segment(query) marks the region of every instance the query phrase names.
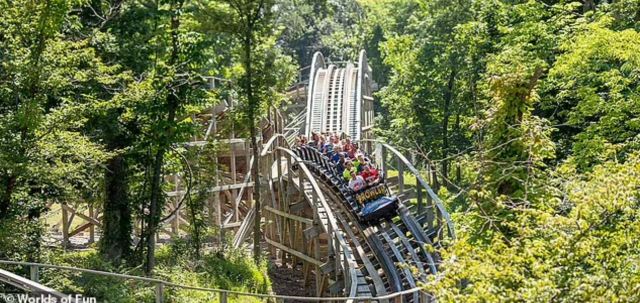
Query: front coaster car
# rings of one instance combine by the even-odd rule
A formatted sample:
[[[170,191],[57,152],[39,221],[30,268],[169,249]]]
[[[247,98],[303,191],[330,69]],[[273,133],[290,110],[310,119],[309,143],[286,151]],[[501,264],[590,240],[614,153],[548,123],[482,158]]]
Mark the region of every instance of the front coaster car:
[[[357,214],[361,222],[365,223],[369,223],[373,221],[379,220],[380,218],[392,216],[398,208],[398,198],[394,196],[392,197],[385,197],[387,196],[379,198],[372,202],[368,203],[363,207],[362,211]]]

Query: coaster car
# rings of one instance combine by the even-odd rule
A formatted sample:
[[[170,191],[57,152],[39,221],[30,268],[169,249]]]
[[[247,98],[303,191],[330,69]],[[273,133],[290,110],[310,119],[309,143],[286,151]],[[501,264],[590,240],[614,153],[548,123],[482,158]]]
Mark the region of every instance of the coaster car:
[[[387,217],[391,217],[395,215],[398,207],[398,198],[394,196],[390,197],[385,196],[377,199],[373,201],[366,204],[358,214],[359,220],[365,223],[368,223],[379,220],[380,218]]]

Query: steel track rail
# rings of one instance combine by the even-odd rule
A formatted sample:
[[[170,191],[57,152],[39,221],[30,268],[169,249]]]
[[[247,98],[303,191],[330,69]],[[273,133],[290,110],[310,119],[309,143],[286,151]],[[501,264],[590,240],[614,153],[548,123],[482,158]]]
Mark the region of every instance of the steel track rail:
[[[390,252],[386,253],[393,256],[398,264],[397,264],[396,268],[398,269],[399,275],[403,277],[403,280],[406,284],[405,288],[411,288],[416,287],[416,282],[410,269],[410,268],[403,266],[403,264],[409,264],[407,262],[391,237],[388,232],[384,229],[380,223],[369,227],[377,234],[386,242]],[[415,296],[412,299],[407,298],[407,301],[412,302],[417,302],[419,297]],[[412,249],[409,247],[405,247],[406,250]]]
[[[385,252],[383,244],[380,238],[373,232],[367,228],[357,227],[361,230],[364,237],[381,265],[389,281],[389,286],[392,292],[398,292],[403,290],[402,280],[399,275],[397,269],[389,255]],[[317,174],[322,184],[323,180],[327,180],[332,177],[330,174],[323,172],[324,168],[317,163],[320,162],[317,154],[312,154],[307,157],[315,157],[315,161],[302,157],[310,167],[314,168],[312,171]],[[351,211],[346,211],[346,213],[354,224],[359,225],[358,220],[354,218]],[[340,207],[344,207],[344,203],[352,203],[340,198],[344,202],[339,204]]]
[[[334,209],[335,216],[339,219],[344,230],[352,241],[352,246],[359,257],[366,271],[373,281],[374,283],[374,288],[376,292],[376,296],[383,295],[394,291],[384,285],[390,285],[385,275],[380,275],[379,270],[383,269],[377,259],[371,260],[366,251],[372,252],[371,248],[368,246],[368,242],[364,238],[356,236],[353,230],[354,227],[359,235],[363,235],[362,229],[359,224],[353,224],[354,221],[348,211],[337,203],[334,201],[340,201],[340,198],[321,181],[323,191],[327,196],[331,197],[332,204],[331,205]],[[364,247],[361,245],[367,245]]]
[[[398,211],[399,216],[404,224],[408,230],[416,239],[419,245],[420,252],[426,260],[426,264],[428,264],[431,274],[437,274],[436,262],[435,262],[434,258],[430,252],[426,250],[425,245],[434,245],[430,239],[426,234],[417,221],[408,211],[403,205]]]
[[[436,269],[434,259],[426,249],[424,244],[432,244],[420,226],[402,203],[398,210],[398,218],[397,223],[390,219],[381,220],[386,226],[379,222],[367,228],[356,224],[372,248],[377,247],[376,257],[393,257],[398,263],[415,265],[419,274],[418,280],[426,282],[427,273],[436,274]],[[358,222],[349,210],[345,211],[346,203],[351,203],[346,199],[335,199],[335,196],[344,196],[344,193],[340,193],[328,183],[335,183],[335,174],[323,166],[330,165],[327,158],[315,151],[308,149],[299,149],[298,151],[309,167],[313,168],[311,172],[319,174],[320,184],[324,184],[323,192],[330,196],[334,196],[334,200],[342,200],[342,203],[336,203],[339,207],[350,219],[352,223]],[[405,283],[402,288],[414,288],[417,284],[411,271],[405,267],[400,268],[393,266],[393,262],[382,262],[388,264],[387,269],[397,268],[396,276],[398,280]],[[419,300],[415,295],[405,299],[410,302]],[[386,245],[387,249],[379,250]],[[411,237],[406,237],[409,232]]]
[[[372,297],[372,293],[368,287],[368,285],[364,279],[364,275],[359,268],[355,269],[355,276],[359,278],[353,284],[357,286],[355,289],[354,296],[359,297]],[[300,191],[304,192],[305,197],[309,202],[313,202],[313,198],[311,195],[312,190],[310,185],[305,180],[305,184],[297,184],[294,180],[294,186],[298,186]],[[366,291],[360,287],[362,285],[367,285]],[[337,218],[342,222],[335,212],[333,216]],[[352,252],[354,251],[353,246],[350,251]],[[354,258],[353,262],[354,261],[358,262]],[[333,232],[339,232],[338,230]]]

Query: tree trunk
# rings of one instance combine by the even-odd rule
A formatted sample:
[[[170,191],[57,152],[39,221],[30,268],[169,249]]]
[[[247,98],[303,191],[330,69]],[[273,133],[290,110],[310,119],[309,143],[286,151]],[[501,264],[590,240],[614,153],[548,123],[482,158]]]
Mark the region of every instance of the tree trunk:
[[[164,200],[162,198],[163,194],[162,189],[162,169],[164,162],[164,157],[167,150],[166,143],[161,143],[159,148],[156,154],[153,166],[153,172],[151,186],[151,196],[149,210],[149,215],[147,237],[147,262],[146,271],[149,276],[153,274],[153,269],[155,266],[155,238],[162,210]],[[174,94],[170,94],[167,98],[170,107],[167,121],[170,128],[175,120],[177,106],[179,101]],[[167,131],[167,137],[172,137],[172,128]]]
[[[159,222],[161,211],[159,212],[161,196],[161,180],[162,168],[164,160],[165,148],[160,146],[156,154],[153,166],[153,173],[151,185],[151,195],[149,211],[149,215],[147,237],[147,249],[146,272],[148,276],[152,275],[155,264],[155,243],[156,229]]]
[[[456,134],[454,134],[458,137],[458,141],[462,139],[462,137],[460,129],[460,109],[458,109],[456,114],[455,129]],[[456,169],[456,183],[458,186],[461,185],[461,168],[458,160],[456,164],[455,163]],[[456,150],[457,153],[461,153],[458,147]]]
[[[583,3],[583,13],[586,13],[592,10],[595,10],[596,6],[594,1],[592,0],[584,0]]]
[[[446,158],[448,157],[449,153],[449,138],[448,129],[450,114],[450,105],[452,100],[455,81],[456,71],[454,67],[450,73],[447,89],[445,92],[444,101],[444,115],[442,127],[443,135],[443,149],[442,153],[443,159],[442,167],[443,182],[445,186],[449,186],[448,176],[449,162]]]
[[[180,100],[176,95],[178,92],[173,89],[169,89],[170,93],[166,97],[168,108],[167,128],[163,140],[159,142],[153,166],[153,173],[151,185],[151,196],[149,210],[149,218],[147,236],[147,262],[146,271],[149,276],[153,274],[153,269],[155,266],[155,238],[157,226],[159,222],[162,211],[162,207],[161,202],[164,202],[162,198],[163,193],[161,184],[162,170],[164,162],[164,157],[174,135],[173,127]],[[171,22],[172,52],[169,61],[169,66],[175,66],[178,61],[179,50],[178,31],[180,24],[179,14],[177,12],[183,7],[181,1],[172,13]]]
[[[252,144],[254,161],[252,169],[252,177],[254,181],[254,189],[253,193],[255,202],[254,233],[254,237],[253,241],[254,249],[253,253],[255,261],[258,262],[261,255],[261,249],[260,245],[262,236],[260,222],[261,224],[261,198],[259,172],[260,166],[260,150],[257,138],[257,129],[256,113],[259,108],[258,100],[255,100],[253,95],[252,78],[252,69],[251,58],[252,42],[253,28],[249,25],[245,34],[245,67],[247,75],[247,97],[249,105],[249,118],[251,142]]]
[[[105,175],[106,187],[106,197],[104,206],[102,237],[100,241],[100,252],[108,260],[116,263],[123,259],[126,259],[131,253],[132,214],[129,197],[128,168],[123,155],[118,155],[108,161]]]
[[[12,175],[4,177],[4,190],[0,194],[0,220],[8,217],[10,205],[11,205],[11,199],[15,185],[16,177]]]
[[[41,243],[43,228],[35,222],[40,222],[41,215],[45,210],[45,205],[39,205],[41,206],[36,206],[29,209],[27,218],[30,223],[36,225],[28,229],[27,233],[27,237],[29,240],[28,246],[26,252],[27,261],[30,262],[38,263],[41,255]]]

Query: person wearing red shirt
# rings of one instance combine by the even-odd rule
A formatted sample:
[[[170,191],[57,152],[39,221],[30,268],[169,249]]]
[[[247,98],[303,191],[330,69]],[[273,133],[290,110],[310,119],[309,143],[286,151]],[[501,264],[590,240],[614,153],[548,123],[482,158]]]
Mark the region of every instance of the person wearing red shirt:
[[[343,145],[343,148],[344,152],[349,152],[353,149],[353,145],[348,137],[347,139],[346,137],[345,142]]]
[[[371,186],[376,184],[379,182],[380,178],[379,172],[374,168],[372,168],[370,164],[366,164],[363,171],[362,176],[368,185]]]

